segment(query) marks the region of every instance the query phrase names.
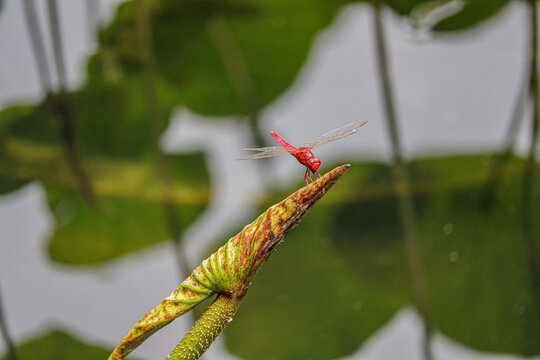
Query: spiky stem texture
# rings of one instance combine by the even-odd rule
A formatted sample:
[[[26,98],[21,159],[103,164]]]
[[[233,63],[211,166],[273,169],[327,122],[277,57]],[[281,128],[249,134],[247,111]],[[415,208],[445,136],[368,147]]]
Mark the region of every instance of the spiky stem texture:
[[[202,355],[225,328],[232,319],[240,305],[241,299],[229,296],[221,293],[212,304],[191,329],[177,345],[167,358],[170,360],[197,360]]]

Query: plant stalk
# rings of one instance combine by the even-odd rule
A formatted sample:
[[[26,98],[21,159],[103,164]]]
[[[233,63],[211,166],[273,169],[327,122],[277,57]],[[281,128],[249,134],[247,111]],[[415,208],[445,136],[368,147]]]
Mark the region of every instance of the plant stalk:
[[[176,255],[179,273],[181,278],[185,275],[189,274],[190,269],[181,247],[182,230],[176,205],[170,196],[173,182],[170,173],[169,165],[159,145],[159,141],[162,131],[162,116],[158,98],[157,79],[157,73],[155,60],[152,45],[152,36],[151,9],[147,4],[147,0],[137,0],[137,34],[139,41],[140,58],[142,70],[147,114],[157,167],[157,172],[162,185],[162,193],[163,205],[171,239]]]
[[[50,92],[47,100],[53,112],[64,148],[64,154],[80,191],[90,208],[96,209],[98,205],[97,198],[76,147],[76,140],[72,105],[70,96],[67,91],[67,76],[63,53],[60,25],[58,15],[58,11],[57,0],[47,0],[47,7],[52,40],[54,59],[58,80],[58,94],[55,98]]]
[[[67,82],[67,77],[66,68],[63,55],[63,48],[61,38],[61,33],[58,15],[58,11],[57,0],[47,0],[47,12],[49,20],[49,24],[51,33],[53,50],[54,57],[54,61],[57,73],[58,80],[58,84],[60,92],[64,92],[66,90]]]
[[[229,294],[223,293],[218,295],[214,302],[210,306],[168,356],[167,359],[172,360],[197,360],[203,354],[231,321],[233,317],[240,305],[242,297],[231,297]]]
[[[526,77],[516,98],[512,114],[510,123],[507,130],[506,135],[502,149],[495,155],[491,168],[481,192],[480,197],[480,202],[483,208],[488,210],[492,208],[495,200],[497,186],[504,173],[506,167],[511,157],[516,140],[518,131],[522,123],[524,111],[530,97],[530,76]]]
[[[432,330],[428,308],[428,300],[427,289],[422,262],[421,250],[418,242],[417,223],[408,171],[402,153],[402,149],[400,141],[389,67],[384,29],[382,21],[382,0],[374,0],[373,4],[374,16],[374,29],[378,62],[379,77],[381,82],[388,129],[392,147],[392,153],[399,213],[404,239],[406,258],[411,278],[413,300],[422,320],[424,328],[423,353],[426,360],[433,359],[431,344]]]
[[[530,60],[529,62],[530,66],[523,78],[518,95],[516,97],[510,123],[507,130],[506,135],[502,149],[496,154],[492,165],[480,195],[480,203],[484,209],[488,210],[493,207],[496,194],[497,186],[511,157],[519,129],[523,121],[523,116],[525,109],[533,95],[532,76],[531,72],[534,68]],[[530,32],[531,39],[528,51],[529,59],[533,59],[535,51],[536,45],[533,39],[534,35],[533,33],[534,29],[533,20],[531,18],[530,23],[532,27]]]
[[[36,66],[42,89],[45,93],[49,93],[52,88],[52,81],[43,41],[41,37],[37,18],[35,5],[33,0],[24,0],[22,2],[25,15],[26,24],[31,43],[31,47],[33,51]]]
[[[100,0],[85,0],[86,10],[86,15],[88,34],[88,40],[92,43],[95,39],[95,35],[94,35],[99,28],[100,20]]]
[[[81,194],[89,206],[93,208],[97,207],[97,199],[93,190],[89,179],[85,172],[75,147],[75,138],[73,125],[71,121],[72,117],[72,113],[67,95],[63,93],[65,88],[65,68],[63,62],[56,2],[53,0],[48,0],[48,12],[54,49],[55,61],[58,73],[60,95],[56,99],[52,93],[52,79],[48,64],[43,41],[40,32],[34,2],[31,0],[24,0],[23,3],[27,28],[29,33],[37,69],[43,93],[46,94],[46,104],[56,123],[64,149],[64,154],[69,167]]]
[[[19,359],[17,355],[15,347],[11,337],[9,333],[6,320],[4,316],[4,310],[2,305],[1,296],[0,292],[0,331],[6,345],[7,351],[7,355],[9,360],[17,360]]]
[[[540,267],[539,254],[535,239],[534,222],[535,218],[534,213],[534,181],[536,162],[536,149],[538,144],[539,122],[540,116],[538,66],[538,24],[537,5],[536,0],[529,0],[530,26],[531,55],[530,60],[530,87],[533,100],[533,110],[530,145],[528,153],[524,172],[523,207],[523,220],[522,224],[524,240],[527,248],[527,254],[531,278],[534,292],[536,296],[537,311],[540,316]]]

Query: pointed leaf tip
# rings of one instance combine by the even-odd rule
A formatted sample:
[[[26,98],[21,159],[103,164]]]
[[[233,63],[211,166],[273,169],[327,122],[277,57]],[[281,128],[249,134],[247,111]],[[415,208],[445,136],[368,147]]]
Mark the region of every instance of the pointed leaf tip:
[[[334,185],[351,165],[345,164],[330,171],[312,183],[298,190],[279,203],[272,206],[209,257],[202,262],[183,283],[157,306],[143,317],[122,340],[108,360],[121,360],[153,333],[173,320],[191,309],[200,302],[215,292],[225,294],[231,299],[240,299],[244,296],[254,276],[277,246],[282,242],[288,232],[296,226],[314,204]]]

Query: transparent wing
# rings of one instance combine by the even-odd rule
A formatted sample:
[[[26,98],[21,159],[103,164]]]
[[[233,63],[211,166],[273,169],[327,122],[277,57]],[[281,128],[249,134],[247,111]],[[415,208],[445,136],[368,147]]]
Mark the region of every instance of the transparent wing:
[[[368,119],[364,119],[346,125],[328,132],[315,139],[304,144],[299,149],[306,148],[311,149],[330,142],[334,141],[352,134],[356,132],[358,128],[367,123]]]
[[[252,151],[258,151],[258,153],[253,154],[238,158],[235,160],[248,160],[265,158],[270,157],[279,156],[290,153],[286,150],[286,149],[280,146],[276,146],[272,147],[252,148],[243,149],[243,150]]]

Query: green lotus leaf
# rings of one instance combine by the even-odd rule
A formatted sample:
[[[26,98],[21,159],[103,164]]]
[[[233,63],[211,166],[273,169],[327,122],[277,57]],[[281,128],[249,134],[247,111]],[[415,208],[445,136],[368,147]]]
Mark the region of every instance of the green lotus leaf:
[[[73,360],[71,359],[85,360],[106,359],[110,350],[97,345],[89,344],[78,339],[66,332],[59,330],[54,330],[45,334],[27,341],[16,347],[17,357],[20,360],[32,360],[36,359],[45,360]],[[5,356],[1,360],[9,360],[9,357]]]
[[[390,320],[397,310],[412,306],[409,282],[393,182],[393,171],[388,165],[373,163],[352,164],[347,176],[302,223],[302,231],[291,231],[287,245],[267,265],[251,288],[237,317],[226,331],[226,343],[229,350],[245,359],[294,359],[298,358],[331,359],[351,354]],[[471,155],[418,160],[411,164],[415,204],[418,220],[419,235],[434,327],[448,337],[471,348],[483,351],[521,355],[536,355],[540,353],[540,327],[527,260],[527,248],[523,242],[519,215],[523,161],[514,158],[506,174],[494,208],[488,213],[481,207],[479,195],[489,170],[490,156]],[[540,184],[536,183],[535,212],[540,212]],[[536,223],[536,231],[540,232],[540,224]]]
[[[43,184],[57,223],[49,248],[52,258],[57,261],[73,264],[89,264],[104,261],[170,238],[163,204],[170,201],[177,209],[179,222],[184,229],[205,209],[209,198],[209,179],[204,155],[200,153],[178,156],[161,155],[169,169],[172,184],[165,190],[158,168],[158,157],[144,103],[143,87],[135,78],[115,83],[95,83],[83,89],[67,94],[51,96],[37,105],[12,106],[0,112],[0,193],[10,192],[32,181],[39,181]],[[96,208],[90,207],[77,191],[79,187],[67,163],[64,148],[51,110],[52,106],[60,106],[71,113],[80,160],[92,184],[93,189],[98,199]],[[163,85],[159,89],[165,101],[172,101]],[[164,119],[158,127],[162,132],[167,123]]]
[[[421,213],[421,236],[432,305],[433,320],[437,329],[447,336],[469,347],[483,351],[530,356],[540,354],[540,311],[537,307],[539,301],[532,282],[529,258],[540,260],[540,253],[531,254],[523,238],[522,225],[522,203],[524,160],[517,158],[513,159],[501,181],[493,208],[487,210],[483,208],[481,201],[482,188],[489,169],[490,158],[486,156],[449,158],[438,161],[418,161],[416,166],[432,176],[445,177],[448,186],[431,193]],[[535,214],[540,213],[540,183],[536,181],[533,200]],[[540,233],[540,223],[535,222],[535,234]],[[540,246],[537,236],[536,249]]]
[[[395,12],[400,15],[404,16],[408,16],[413,10],[419,6],[432,2],[434,0],[383,0],[383,2]]]
[[[127,159],[112,157],[85,157],[85,164],[98,198],[98,208],[90,208],[78,192],[71,173],[65,163],[63,151],[59,146],[40,143],[8,136],[2,144],[0,168],[0,189],[10,191],[31,181],[40,181],[45,187],[49,204],[56,220],[57,226],[52,236],[49,248],[52,258],[61,262],[73,264],[88,264],[112,259],[116,256],[148,246],[170,238],[165,219],[164,202],[173,203],[178,212],[178,221],[184,229],[204,210],[209,200],[209,176],[207,172],[205,157],[202,153],[183,155],[166,156],[165,161],[170,164],[172,182],[169,188],[165,189],[153,158]]]
[[[187,155],[171,156],[171,162],[175,165],[174,181],[170,188],[165,189],[157,175],[154,162],[126,162],[106,160],[102,162],[88,163],[91,173],[102,175],[93,179],[100,201],[98,209],[90,209],[78,194],[61,189],[48,188],[47,195],[57,223],[56,229],[49,243],[49,251],[52,259],[60,262],[74,264],[92,264],[112,259],[120,255],[146,247],[170,239],[171,235],[168,230],[165,203],[171,203],[176,207],[180,228],[185,228],[203,212],[209,200],[209,180],[205,165],[205,158],[201,152]]]
[[[509,4],[509,0],[467,0],[462,10],[457,13],[442,20],[433,26],[433,30],[437,32],[451,32],[465,30],[475,26],[491,18],[500,12]]]
[[[0,139],[9,137],[44,145],[62,146],[57,125],[57,121],[53,115],[53,107],[58,106],[68,113],[73,125],[78,151],[84,156],[95,156],[129,158],[138,158],[149,156],[154,149],[151,129],[146,110],[143,84],[134,77],[121,82],[109,83],[96,83],[70,93],[62,95],[51,95],[41,103],[30,105],[8,107],[0,112]],[[172,105],[168,105],[169,112],[163,112],[159,130],[164,131],[167,126]],[[167,89],[165,85],[158,87],[160,98],[170,102]]]
[[[184,105],[198,113],[212,115],[253,114],[277,98],[291,85],[306,58],[313,39],[317,32],[329,24],[333,16],[343,2],[339,1],[308,0],[296,1],[256,1],[252,0],[234,1],[170,1],[152,2],[152,41],[158,77],[176,92],[180,101],[175,105]],[[115,81],[126,77],[141,76],[139,41],[136,35],[138,27],[136,2],[127,2],[119,7],[114,21],[101,32],[99,50],[89,63],[88,81]]]
[[[434,11],[450,5],[454,8],[447,16],[443,16],[431,26],[431,30],[438,32],[451,32],[469,29],[491,18],[504,9],[509,2],[508,0],[469,0],[465,1],[453,0],[384,0],[384,3],[399,15],[411,17],[411,20],[415,23],[430,15]]]

